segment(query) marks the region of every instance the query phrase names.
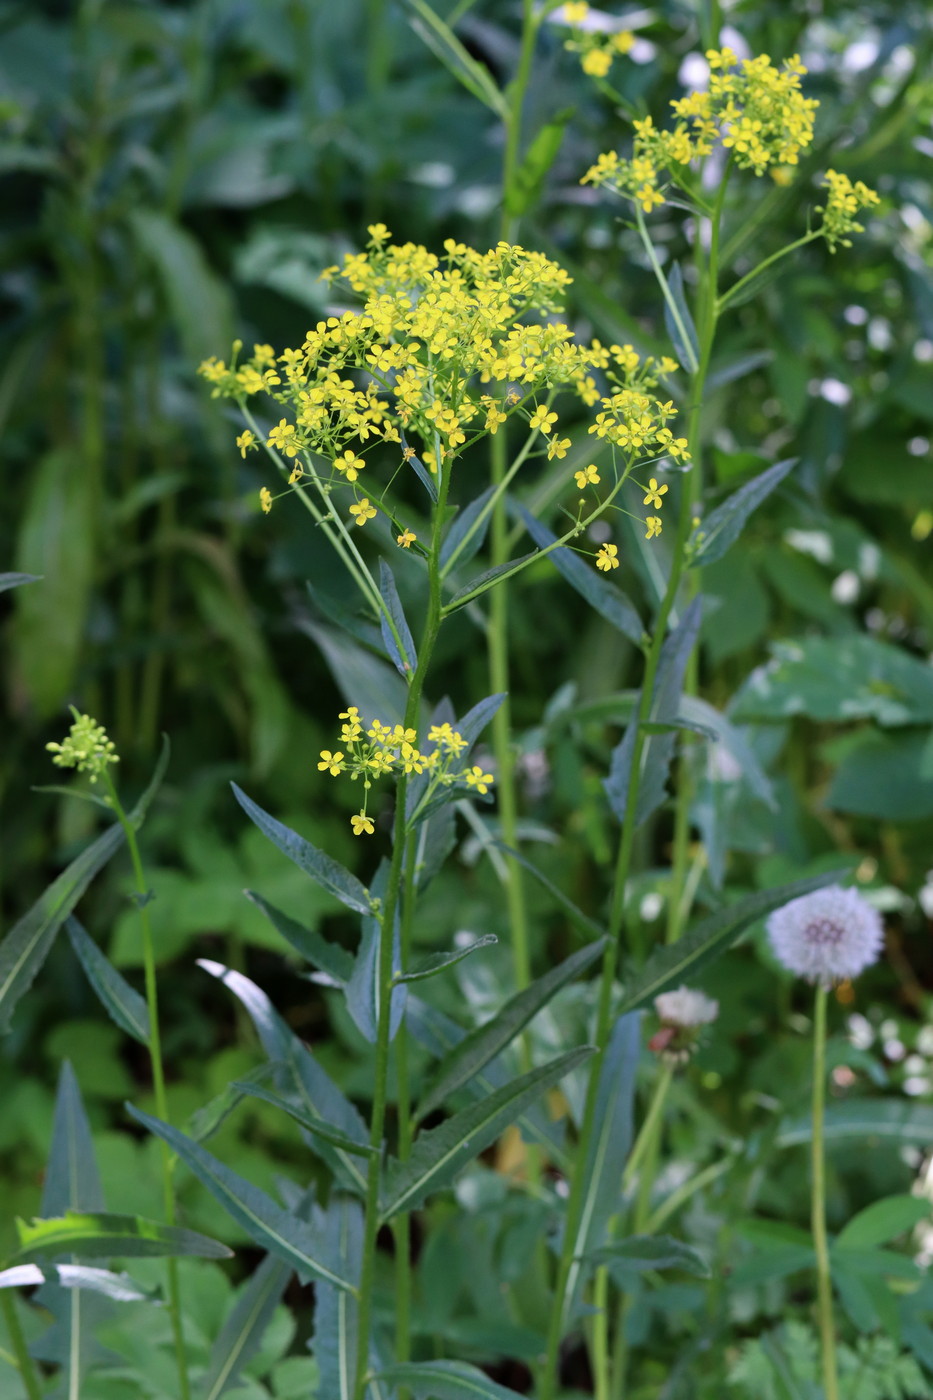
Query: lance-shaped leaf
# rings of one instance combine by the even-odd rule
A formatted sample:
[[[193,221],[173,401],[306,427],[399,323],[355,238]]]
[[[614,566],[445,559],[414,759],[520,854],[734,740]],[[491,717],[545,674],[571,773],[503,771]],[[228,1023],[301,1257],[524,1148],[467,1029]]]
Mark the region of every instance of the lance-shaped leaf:
[[[33,1263],[12,1266],[0,1272],[0,1288],[29,1287],[45,1283],[72,1289],[83,1289],[102,1294],[115,1301],[145,1301],[149,1296],[126,1275],[87,1266],[63,1264],[48,1264],[40,1266]]]
[[[16,924],[0,946],[0,1034],[7,1032],[16,1003],[29,988],[45,960],[60,927],[71,913],[95,876],[119,848],[125,839],[122,825],[115,823],[80,854],[47,888],[36,903]],[[128,816],[130,822],[136,829],[141,825],[164,775],[169,755],[168,741],[164,740],[161,754],[150,783]]]
[[[33,575],[21,572],[6,572],[0,574],[0,592],[24,585],[32,582],[39,581],[43,577],[40,575]]]
[[[685,298],[683,273],[679,263],[674,263],[666,282],[664,314],[665,326],[674,346],[677,357],[690,373],[695,373],[699,364],[699,343],[694,322]]]
[[[492,513],[487,509],[497,486],[491,485],[456,515],[441,546],[440,563],[442,577],[453,565],[464,564],[477,553],[483,545]]]
[[[641,646],[645,631],[640,617],[624,593],[570,548],[562,546],[551,551],[548,557],[562,575],[595,611],[637,646]],[[513,511],[522,521],[535,543],[543,549],[554,543],[558,537],[520,503],[513,503]]]
[[[73,948],[91,985],[105,1009],[119,1027],[143,1045],[149,1046],[149,1018],[145,1000],[113,966],[102,951],[74,916],[70,916],[66,923],[66,929]]]
[[[852,1140],[865,1144],[888,1142],[926,1146],[933,1140],[933,1106],[899,1099],[866,1099],[826,1104],[824,1132],[827,1143]],[[806,1144],[812,1140],[812,1118],[808,1115],[783,1121],[776,1137],[776,1146],[783,1148]]]
[[[738,538],[751,514],[784,479],[796,464],[797,457],[777,463],[737,490],[723,503],[711,512],[701,524],[702,540],[691,562],[698,567],[717,562]]]
[[[576,1168],[583,1173],[583,1210],[574,1242],[573,1259],[562,1304],[564,1318],[576,1312],[586,1274],[585,1258],[604,1241],[609,1222],[620,1209],[622,1172],[632,1144],[635,1084],[640,1048],[640,1016],[620,1016],[614,1026],[600,1065],[595,1115],[595,1128],[586,1157]]]
[[[424,0],[403,0],[409,12],[409,22],[414,30],[460,83],[475,97],[493,111],[500,120],[509,121],[509,108],[505,98],[496,85],[488,69],[472,57],[449,27]]]
[[[199,1393],[203,1400],[216,1400],[235,1385],[244,1367],[260,1346],[266,1329],[292,1275],[292,1267],[271,1254],[266,1256],[239,1296],[213,1346],[206,1374],[200,1384]]]
[[[575,113],[573,108],[566,108],[541,127],[530,142],[525,155],[508,186],[504,202],[506,212],[513,217],[520,217],[538,198],[545,178],[559,152],[566,126]]]
[[[676,943],[656,951],[626,987],[620,1011],[629,1011],[645,1006],[656,996],[670,987],[693,979],[701,968],[722,954],[753,922],[780,906],[815,890],[839,881],[842,872],[836,870],[751,895],[721,910],[698,923]]]
[[[403,609],[392,570],[384,559],[380,559],[380,592],[392,622],[391,628],[385,615],[380,613],[380,626],[382,638],[388,654],[401,675],[410,677],[417,665],[415,645]]]
[[[669,1236],[633,1236],[598,1247],[587,1255],[587,1262],[594,1267],[604,1265],[621,1288],[631,1287],[632,1275],[642,1272],[677,1268],[700,1277],[711,1277],[710,1265],[697,1250]]]
[[[406,1029],[413,1039],[438,1060],[463,1040],[468,1033],[450,1018],[415,995],[410,995],[406,1017]],[[569,1163],[563,1147],[563,1124],[553,1122],[541,1106],[534,1103],[515,1120],[524,1138],[544,1147],[550,1159],[565,1170],[569,1170]],[[514,1068],[509,1066],[507,1054],[492,1061],[463,1087],[464,1098],[478,1100],[508,1083],[514,1076]]]
[[[405,460],[414,472],[432,500],[436,504],[439,498],[435,480],[414,452],[410,450],[404,432],[401,435],[402,444],[405,451]]]
[[[698,636],[701,618],[701,600],[696,597],[686,609],[677,626],[665,640],[662,649],[648,718],[655,725],[674,725],[677,719],[686,668]],[[676,733],[663,732],[648,738],[642,745],[640,759],[641,778],[635,816],[636,826],[641,826],[664,801],[669,768],[676,747]],[[635,722],[629,724],[621,741],[613,752],[609,775],[603,784],[613,812],[620,822],[625,820],[629,788],[638,732]]]
[[[487,934],[478,938],[468,945],[449,952],[442,952],[429,955],[408,972],[400,973],[394,979],[398,982],[415,982],[430,978],[459,962],[478,950],[495,944],[499,941],[494,934]]]
[[[306,1105],[293,1094],[280,1094],[272,1085],[277,1082],[293,1083],[293,1066],[283,1061],[271,1061],[229,1086],[245,1097],[256,1097],[288,1114],[308,1132],[344,1152],[363,1157],[378,1156],[378,1151],[369,1145],[355,1141],[308,1111]]]
[[[378,1377],[392,1386],[405,1388],[413,1394],[415,1400],[522,1400],[520,1393],[496,1383],[476,1367],[456,1360],[398,1364],[385,1368],[378,1373]]]
[[[163,1140],[202,1182],[232,1217],[259,1245],[291,1266],[303,1282],[321,1277],[338,1288],[351,1288],[350,1283],[327,1268],[320,1260],[320,1241],[309,1223],[294,1213],[284,1210],[263,1191],[240,1176],[177,1129],[127,1104],[126,1109],[134,1119]]]
[[[835,1240],[834,1249],[863,1249],[886,1243],[929,1219],[931,1208],[929,1200],[905,1194],[892,1196],[873,1202],[848,1221]]]
[[[359,880],[336,861],[264,811],[233,782],[232,787],[235,797],[245,812],[269,840],[301,869],[348,908],[363,914],[371,913],[369,893]]]
[[[500,842],[494,844],[520,864],[549,894],[577,928],[589,938],[599,939],[605,937],[605,931],[600,925],[590,918],[533,863],[526,858],[521,852]]]
[[[406,1162],[391,1160],[387,1168],[382,1215],[386,1220],[400,1212],[413,1210],[430,1194],[450,1184],[463,1167],[493,1142],[539,1096],[573,1070],[592,1053],[592,1047],[584,1045],[512,1081],[482,1100],[460,1111],[436,1128],[419,1135]]]
[[[68,1211],[63,1217],[16,1222],[20,1248],[11,1262],[24,1262],[65,1253],[87,1258],[193,1256],[216,1259],[232,1257],[232,1251],[222,1244],[189,1229],[163,1224],[136,1216],[96,1212]]]
[[[319,1393],[331,1400],[353,1400],[359,1343],[357,1299],[346,1291],[321,1283],[316,1290],[313,1349],[320,1371]],[[327,1211],[316,1211],[318,1229],[321,1235],[324,1262],[336,1273],[346,1278],[358,1289],[360,1279],[363,1244],[363,1213],[359,1202],[344,1195],[330,1201]]]
[[[744,780],[752,791],[773,810],[776,804],[772,785],[754,751],[741,732],[728,717],[701,698],[685,694],[679,699],[678,720],[683,721],[701,731],[705,730],[728,751],[740,769]]]
[[[538,551],[532,551],[524,555],[485,570],[456,592],[442,610],[445,616],[451,613],[486,592],[498,583],[519,572],[537,557]]]
[[[380,1014],[381,982],[379,966],[381,938],[381,919],[371,915],[362,919],[362,935],[352,974],[345,989],[348,1010],[361,1033],[370,1043],[376,1044]],[[402,987],[396,987],[390,991],[390,1039],[394,1039],[402,1020],[407,993]],[[401,948],[401,921],[399,908],[396,904],[392,945],[392,974],[400,972]],[[384,902],[388,883],[389,863],[382,861],[372,885],[372,895]]]
[[[606,940],[597,940],[569,957],[508,1000],[495,1016],[466,1035],[443,1060],[433,1081],[424,1094],[417,1116],[422,1119],[439,1106],[503,1050],[556,993],[594,962],[604,949]]]
[[[328,1076],[303,1043],[277,1014],[265,994],[249,979],[239,973],[207,960],[199,960],[199,966],[222,981],[238,998],[249,1013],[266,1054],[273,1060],[282,1061],[291,1066],[293,1073],[289,1088],[311,1118],[319,1119],[359,1144],[368,1145],[368,1131],[359,1113]],[[331,1146],[318,1134],[306,1136],[305,1141],[351,1189],[365,1193],[366,1177],[354,1155]]]
[[[353,956],[347,949],[323,937],[319,932],[306,927],[282,912],[256,892],[246,889],[244,894],[269,920],[281,935],[304,959],[338,985],[343,985],[349,980],[353,970]]]

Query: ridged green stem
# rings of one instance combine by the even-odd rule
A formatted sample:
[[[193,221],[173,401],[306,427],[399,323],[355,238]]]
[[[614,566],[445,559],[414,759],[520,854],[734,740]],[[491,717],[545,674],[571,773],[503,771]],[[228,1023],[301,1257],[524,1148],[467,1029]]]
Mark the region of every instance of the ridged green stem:
[[[169,1124],[158,1014],[157,984],[154,951],[148,905],[150,895],[134,826],[125,813],[109,771],[105,769],[104,776],[112,808],[125,833],[136,885],[137,907],[141,930],[146,1000],[149,1023],[148,1043],[157,1117]],[[173,1256],[166,1259],[168,1303],[179,1382],[179,1400],[190,1400],[190,1387],[188,1377],[177,1262]],[[167,1143],[160,1139],[164,1209],[167,1223],[174,1226],[176,1217],[172,1175],[172,1155]]]
[[[391,1004],[393,985],[393,934],[408,846],[406,824],[407,776],[401,773],[397,785],[392,855],[381,917],[378,966],[379,1004],[372,1113],[370,1123],[370,1145],[377,1150],[369,1159],[365,1207],[363,1249],[359,1293],[358,1333],[359,1350],[353,1394],[354,1400],[364,1400],[369,1366],[369,1343],[372,1326],[382,1144],[385,1126],[390,1045]],[[429,595],[427,616],[418,652],[417,664],[411,676],[404,718],[405,727],[417,728],[423,687],[442,620],[439,552],[450,478],[449,463],[441,469],[428,564]],[[407,1098],[407,1085],[400,1092]]]
[[[29,1352],[16,1309],[16,1303],[11,1290],[3,1289],[0,1292],[0,1306],[19,1372],[29,1400],[42,1400],[42,1388],[36,1366]]]
[[[821,1345],[821,1366],[825,1400],[838,1400],[839,1390],[836,1359],[833,1299],[826,1221],[825,1155],[824,1124],[826,1071],[827,992],[823,986],[817,986],[815,998],[812,1105],[812,1170],[811,1225],[817,1264],[818,1308]]]

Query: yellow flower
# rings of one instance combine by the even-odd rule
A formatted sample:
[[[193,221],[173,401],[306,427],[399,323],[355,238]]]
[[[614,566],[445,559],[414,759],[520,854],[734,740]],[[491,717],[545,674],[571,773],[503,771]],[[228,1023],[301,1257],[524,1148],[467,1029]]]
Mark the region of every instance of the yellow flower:
[[[412,543],[417,539],[416,534],[407,528],[397,537],[397,544],[403,548],[408,549]]]
[[[351,482],[357,480],[359,473],[365,466],[363,459],[355,455],[351,450],[347,450],[334,460],[333,464],[337,471],[343,475]]]
[[[260,503],[263,513],[268,513],[271,511],[273,500],[270,490],[263,486],[260,490]]]
[[[300,464],[296,463],[291,472],[288,479],[288,484],[295,484],[301,480],[304,474],[304,469]]]
[[[598,47],[594,47],[584,54],[581,60],[581,68],[587,75],[602,78],[608,74],[613,62],[613,55],[609,50]]]
[[[596,563],[597,568],[603,571],[608,572],[615,568],[619,568],[618,551],[617,545],[611,544],[605,544],[600,549],[597,556]]]
[[[548,460],[556,459],[563,459],[566,455],[567,451],[571,445],[571,439],[557,438],[550,438],[548,445],[547,456]]]
[[[320,760],[317,766],[319,771],[328,771],[335,776],[344,770],[344,755],[342,751],[338,751],[332,752],[328,750],[322,750],[320,754]]]
[[[660,509],[662,505],[662,496],[668,491],[669,487],[665,484],[659,487],[657,480],[652,477],[649,481],[649,487],[643,502],[646,505],[650,504]]]
[[[296,439],[296,428],[283,417],[277,426],[271,429],[267,444],[278,449],[290,457],[296,456],[300,448],[300,444]]]
[[[662,528],[662,522],[660,517],[656,516],[651,516],[646,518],[645,522],[648,527],[645,538],[650,539],[661,534]]]
[[[370,235],[370,242],[372,246],[379,247],[388,240],[391,236],[390,232],[384,223],[379,222],[367,226],[367,231]]]
[[[239,449],[242,457],[245,459],[247,450],[254,448],[257,444],[254,434],[248,429],[236,438],[236,445]]]
[[[355,523],[359,526],[364,526],[367,520],[376,516],[377,512],[375,508],[371,505],[368,499],[364,497],[360,502],[350,506],[349,511],[351,515],[355,517]]]
[[[468,785],[484,796],[488,791],[488,784],[493,783],[493,775],[489,773],[484,773],[480,766],[475,765],[463,775]]]
[[[660,205],[665,202],[664,198],[657,189],[645,183],[635,193],[635,197],[641,205],[644,211],[650,213],[652,209],[655,205]]]
[[[611,40],[612,47],[621,54],[627,54],[633,48],[635,41],[634,34],[628,30],[620,30],[615,33]]]
[[[601,479],[596,466],[591,464],[582,470],[575,472],[575,479],[578,487],[582,492],[588,484],[599,484]]]
[[[564,4],[562,14],[563,22],[568,25],[575,26],[582,24],[589,11],[589,5],[586,0],[572,0]]]
[[[374,825],[372,819],[367,816],[365,812],[362,812],[357,815],[353,815],[350,820],[354,835],[358,836],[362,834],[372,835],[374,831]]]
[[[549,434],[552,430],[553,424],[557,422],[558,415],[555,413],[549,413],[546,405],[541,405],[535,410],[530,419],[529,425],[532,430],[538,429],[545,434]]]

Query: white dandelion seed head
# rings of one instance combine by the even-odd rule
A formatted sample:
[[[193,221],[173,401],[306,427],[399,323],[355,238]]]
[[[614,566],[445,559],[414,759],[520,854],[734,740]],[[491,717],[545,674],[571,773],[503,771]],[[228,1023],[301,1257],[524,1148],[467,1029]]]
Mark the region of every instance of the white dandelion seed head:
[[[676,990],[659,995],[653,1000],[658,1016],[664,1024],[685,1029],[693,1028],[713,1022],[719,1014],[719,1003],[701,992],[682,986]]]
[[[882,921],[876,909],[856,890],[830,886],[792,901],[772,913],[767,920],[767,929],[774,955],[789,970],[825,987],[839,981],[851,979],[878,960],[885,936]]]

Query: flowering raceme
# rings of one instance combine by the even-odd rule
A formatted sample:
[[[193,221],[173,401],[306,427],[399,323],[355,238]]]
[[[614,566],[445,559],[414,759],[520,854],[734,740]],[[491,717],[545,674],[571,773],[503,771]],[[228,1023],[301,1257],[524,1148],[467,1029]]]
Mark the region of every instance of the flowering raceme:
[[[524,422],[549,460],[561,460],[571,446],[550,403],[557,389],[570,390],[588,409],[600,405],[592,431],[612,447],[614,485],[640,460],[686,459],[686,443],[666,426],[677,410],[654,393],[660,379],[678,368],[669,357],[641,359],[631,346],[580,343],[558,315],[570,277],[560,266],[541,254],[502,242],[484,254],[448,239],[441,259],[419,244],[393,244],[385,225],[375,224],[366,251],[345,256],[343,269],[329,268],[323,276],[342,282],[362,301],[362,308],[332,315],[309,331],[302,344],[276,356],[269,345],[255,345],[251,358],[238,364],[239,342],[230,366],[212,357],[199,367],[217,395],[238,400],[252,425],[235,440],[242,456],[262,445],[246,401],[260,392],[272,398],[278,420],[264,439],[289,484],[300,488],[306,474],[327,490],[342,483],[352,486],[357,503],[349,508],[361,527],[381,510],[396,520],[370,473],[374,453],[384,458],[387,444],[404,462],[421,459],[432,475],[514,417]],[[409,548],[416,537],[400,528],[393,531],[400,547]],[[315,455],[331,465],[323,474],[314,463]],[[272,503],[264,487],[263,510]]]
[[[425,750],[417,747],[417,731],[399,724],[388,726],[375,719],[365,731],[357,706],[351,706],[338,716],[343,722],[339,736],[340,749],[321,751],[317,769],[336,777],[346,772],[353,781],[362,778],[367,799],[374,780],[390,774],[424,776],[426,780],[409,817],[412,825],[440,788],[458,787],[485,797],[495,779],[479,765],[461,766],[461,758],[469,746],[468,741],[447,722],[429,728]],[[372,834],[374,827],[364,808],[350,820],[355,835]]]
[[[688,164],[710,155],[717,146],[729,153],[737,166],[760,175],[770,168],[777,176],[783,167],[797,165],[801,151],[812,143],[816,100],[803,97],[799,80],[807,71],[796,55],[776,68],[766,54],[740,61],[730,48],[705,53],[711,70],[708,91],[691,93],[670,103],[677,121],[672,129],[658,130],[650,116],[634,123],[633,155],[627,160],[613,150],[601,155],[580,182],[613,188],[637,202],[646,213],[666,202],[660,186],[666,172],[675,184],[683,184]],[[820,231],[833,251],[847,232],[862,231],[855,218],[860,209],[878,203],[878,196],[859,181],[853,186],[846,177],[828,170],[822,184],[830,191]]]

